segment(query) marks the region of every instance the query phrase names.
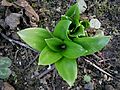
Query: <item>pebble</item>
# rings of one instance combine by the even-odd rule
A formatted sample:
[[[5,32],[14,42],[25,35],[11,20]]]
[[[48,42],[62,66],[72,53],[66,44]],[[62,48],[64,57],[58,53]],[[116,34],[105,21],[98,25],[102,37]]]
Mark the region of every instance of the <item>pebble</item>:
[[[90,83],[85,84],[84,89],[87,90],[94,90],[93,83],[89,82]]]
[[[112,85],[105,85],[105,90],[115,90]]]

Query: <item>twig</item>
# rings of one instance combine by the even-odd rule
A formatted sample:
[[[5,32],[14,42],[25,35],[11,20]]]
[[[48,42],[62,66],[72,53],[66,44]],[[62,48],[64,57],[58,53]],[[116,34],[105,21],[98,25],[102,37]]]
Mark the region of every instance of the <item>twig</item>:
[[[108,59],[104,59],[103,61],[103,59],[98,62],[100,63],[105,62],[113,59],[117,59],[115,58],[112,58]]]
[[[38,53],[33,60],[29,62],[29,64],[23,69],[25,70],[37,59],[39,55]]]
[[[101,58],[95,54],[91,54],[98,60],[101,60]]]
[[[45,75],[52,71],[52,69],[53,71],[55,67],[53,66],[52,65],[51,69],[48,69],[38,76],[40,78],[41,78]]]
[[[86,59],[84,59],[85,61],[89,63],[89,64],[93,66],[102,72],[111,77],[113,77],[113,76],[99,67],[93,63]]]
[[[55,88],[54,81],[56,73],[56,70],[54,70],[52,74],[53,75],[52,78],[52,89],[55,90],[57,90]]]
[[[0,32],[0,33],[2,36],[4,38],[13,44],[16,43],[14,44],[18,44],[31,50],[35,52],[39,52],[35,50],[29,46],[25,44],[18,41],[12,39],[8,37],[4,34]]]

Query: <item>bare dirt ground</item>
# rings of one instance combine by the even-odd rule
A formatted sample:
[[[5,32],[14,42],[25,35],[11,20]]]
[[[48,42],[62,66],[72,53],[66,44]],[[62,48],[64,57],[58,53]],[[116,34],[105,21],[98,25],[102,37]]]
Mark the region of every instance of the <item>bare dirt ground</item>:
[[[32,20],[31,16],[27,14],[25,14],[26,10],[25,8],[18,6],[4,6],[0,5],[0,56],[5,56],[9,57],[12,61],[12,63],[11,67],[12,73],[9,78],[8,80],[3,80],[9,82],[15,89],[16,90],[84,90],[84,88],[86,84],[83,80],[83,77],[87,72],[92,78],[91,84],[92,83],[91,87],[94,87],[94,90],[120,90],[120,0],[85,0],[88,6],[88,9],[82,14],[88,17],[95,17],[99,19],[102,24],[101,30],[104,30],[105,34],[106,35],[110,35],[111,39],[109,43],[103,50],[98,53],[95,53],[95,55],[91,55],[86,57],[83,57],[79,58],[78,63],[78,77],[76,81],[74,86],[70,88],[65,81],[63,81],[61,77],[57,74],[57,70],[53,69],[48,73],[42,76],[46,70],[47,70],[48,66],[38,66],[37,63],[38,53],[34,51],[16,43],[8,41],[10,37],[13,40],[25,43],[19,38],[19,37],[16,32],[27,27],[37,26],[40,27],[47,28],[51,31],[52,31],[58,21],[68,8],[73,2],[75,0],[27,0],[30,5],[35,11],[39,17],[39,22],[33,22],[37,20]],[[21,15],[18,19],[18,16],[17,19],[16,23],[18,23],[19,24],[14,27],[13,27],[8,24],[6,24],[6,17],[7,17],[12,13],[17,13]],[[111,78],[100,71],[85,61],[84,59],[90,60],[90,61],[94,63],[101,68],[111,74],[115,78]],[[17,1],[15,0],[7,0],[11,2]],[[4,35],[8,37],[8,38],[4,37]]]

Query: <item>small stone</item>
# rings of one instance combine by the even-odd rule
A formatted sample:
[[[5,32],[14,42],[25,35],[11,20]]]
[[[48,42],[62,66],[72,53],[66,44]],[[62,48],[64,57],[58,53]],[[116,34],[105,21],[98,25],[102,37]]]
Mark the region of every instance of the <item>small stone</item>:
[[[106,74],[105,73],[104,77],[105,82],[108,78]]]
[[[93,83],[89,82],[90,83],[85,84],[84,89],[87,90],[94,90]],[[109,90],[109,89],[108,88],[108,90]]]
[[[77,0],[78,5],[80,13],[83,13],[87,8],[86,2],[83,0]]]
[[[101,85],[102,84],[102,80],[103,79],[99,80],[99,84]]]
[[[18,40],[19,40],[19,36],[15,33],[12,33],[12,35],[13,39]]]
[[[59,12],[62,12],[60,11],[61,7],[59,7],[55,10]]]
[[[6,26],[4,20],[2,19],[0,19],[0,26],[1,26],[5,29]]]
[[[40,74],[38,71],[35,71],[34,74],[36,76]]]
[[[7,7],[14,5],[6,0],[2,0],[1,3],[2,6],[9,6]]]
[[[115,90],[112,85],[105,85],[105,90]]]
[[[99,20],[97,19],[91,19],[90,22],[90,27],[92,28],[99,29],[101,26],[101,24]]]
[[[9,84],[10,83],[4,82],[4,90],[15,90],[14,87]]]
[[[79,90],[81,88],[77,87],[76,86],[76,90]]]
[[[5,18],[5,22],[10,28],[11,29],[15,29],[16,28],[19,23],[20,25],[20,17],[23,15],[16,13],[11,13],[10,15]]]
[[[114,71],[115,74],[118,74],[118,71]]]

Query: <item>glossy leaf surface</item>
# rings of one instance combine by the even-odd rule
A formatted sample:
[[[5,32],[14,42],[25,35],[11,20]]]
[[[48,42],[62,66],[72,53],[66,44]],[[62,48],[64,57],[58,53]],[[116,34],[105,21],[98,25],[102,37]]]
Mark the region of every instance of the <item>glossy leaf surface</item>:
[[[47,65],[52,64],[59,60],[61,57],[62,59],[62,55],[60,55],[60,54],[53,51],[47,46],[42,50],[42,51],[39,57],[39,60],[38,65]]]
[[[93,54],[93,53],[97,52],[103,48],[105,46],[106,46],[110,39],[110,37],[108,36],[103,36],[101,37],[87,37],[79,38],[75,38],[74,41],[80,45],[88,51],[88,52],[85,53],[85,55]]]
[[[46,45],[46,43],[44,39],[47,39],[52,37],[50,33],[50,31],[49,33],[46,29],[40,28],[28,28],[23,30],[22,30],[18,32],[18,35],[29,45],[35,49],[39,51],[43,50],[43,49]]]
[[[59,60],[59,61],[55,63],[55,66],[60,76],[71,86],[72,86],[75,81],[75,80],[77,77],[77,66],[76,59],[70,59],[63,57],[63,58]]]
[[[47,43],[48,47],[54,51],[60,51],[60,50],[59,46],[63,44],[63,41],[57,38],[52,38],[48,39],[45,39],[46,43]]]
[[[80,56],[84,55],[86,51],[82,46],[76,43],[68,41],[64,41],[64,42],[66,45],[66,49],[60,53],[62,54],[62,55],[68,58],[78,58]]]
[[[71,23],[71,21],[67,20],[63,20],[59,21],[54,30],[53,34],[54,36],[59,38],[60,39],[64,40],[65,39],[69,39],[68,36],[68,32],[69,26]]]

